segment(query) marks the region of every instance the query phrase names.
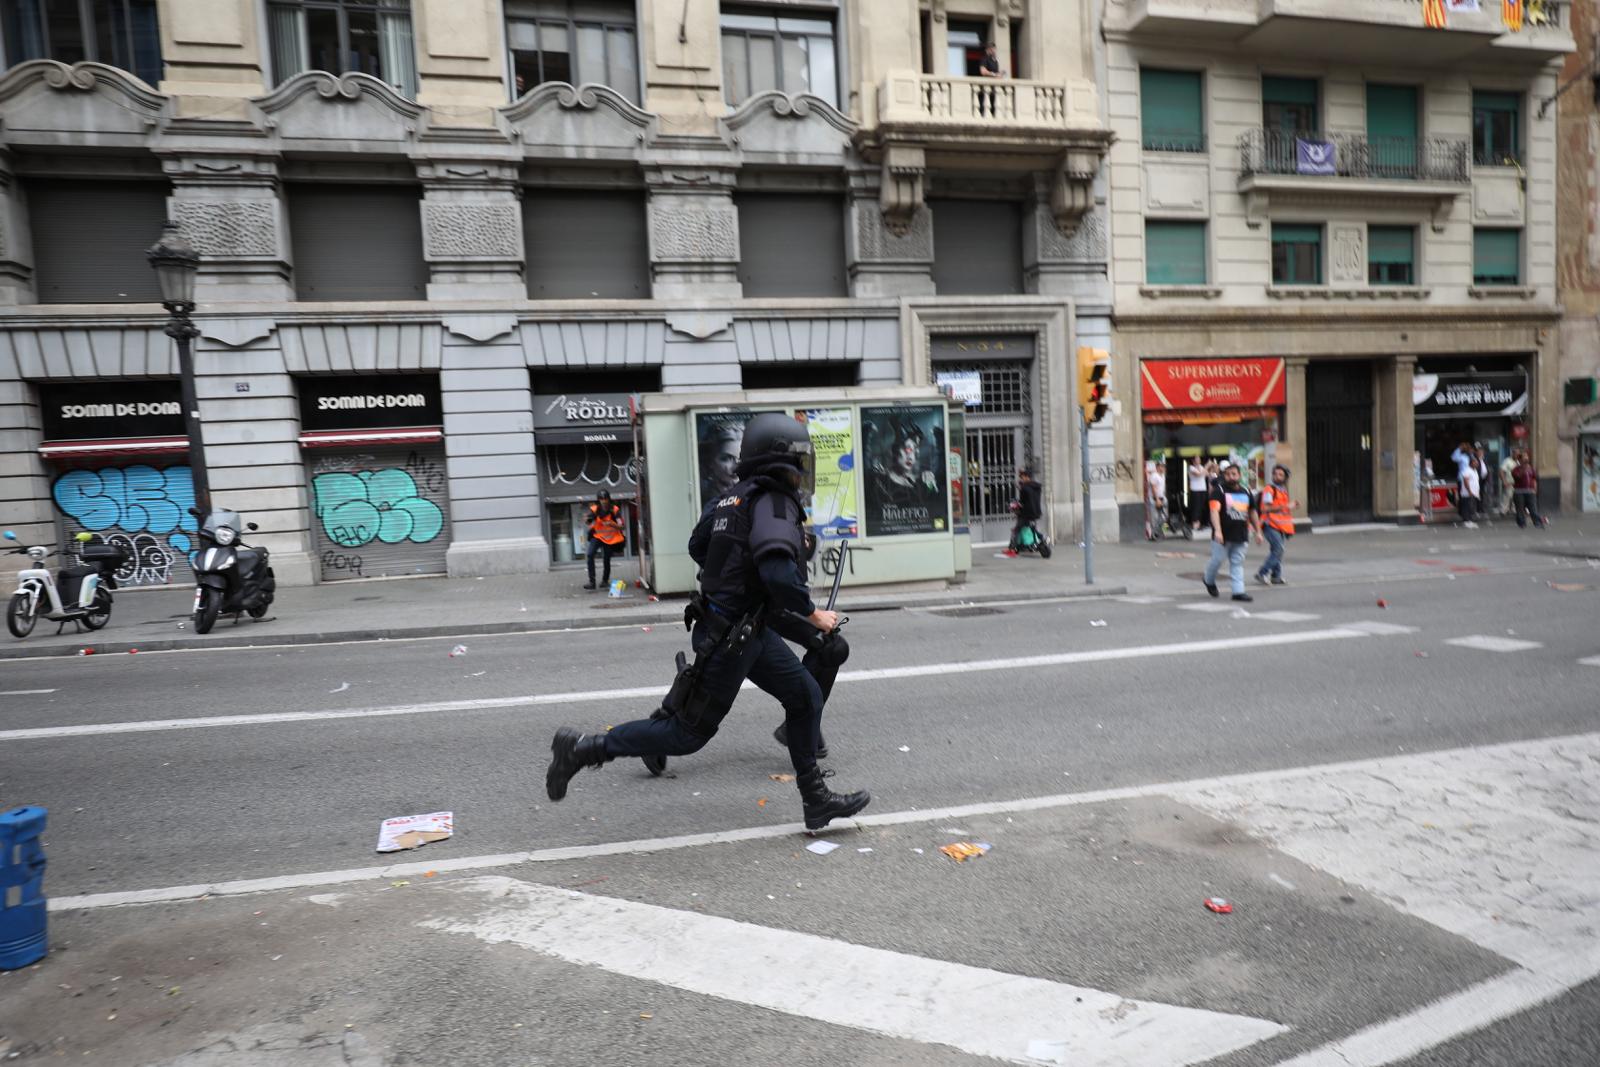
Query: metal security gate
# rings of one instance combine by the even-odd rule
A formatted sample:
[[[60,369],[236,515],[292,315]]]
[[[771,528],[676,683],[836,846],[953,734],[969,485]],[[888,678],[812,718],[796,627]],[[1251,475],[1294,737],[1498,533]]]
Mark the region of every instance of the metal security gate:
[[[1372,475],[1372,364],[1365,362],[1311,363],[1307,375],[1307,441],[1308,511],[1314,523],[1360,522],[1373,516]]]
[[[367,448],[306,450],[313,527],[322,581],[445,573],[449,538],[448,483],[443,443],[402,446],[376,445]]]
[[[982,403],[966,408],[967,513],[973,544],[1008,542],[1014,521],[1009,505],[1017,496],[1017,471],[1031,462],[1031,402],[1032,360],[976,360],[966,363],[939,361],[936,371],[977,371],[981,379]]]
[[[153,586],[190,583],[193,579],[188,556],[195,549],[194,532],[198,525],[188,511],[195,504],[190,468],[182,455],[134,456],[90,463],[80,461],[61,467],[53,477],[51,491],[57,517],[58,545],[64,558],[71,555],[76,534],[87,531],[125,550],[129,559],[115,574],[121,586]],[[66,561],[53,558],[48,562],[53,569]]]

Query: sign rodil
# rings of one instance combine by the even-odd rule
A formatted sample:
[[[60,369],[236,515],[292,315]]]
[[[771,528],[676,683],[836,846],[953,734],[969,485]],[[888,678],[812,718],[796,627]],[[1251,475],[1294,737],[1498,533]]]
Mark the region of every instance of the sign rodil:
[[[533,408],[535,429],[550,429],[568,426],[627,426],[630,421],[630,393],[586,394],[535,395]]]

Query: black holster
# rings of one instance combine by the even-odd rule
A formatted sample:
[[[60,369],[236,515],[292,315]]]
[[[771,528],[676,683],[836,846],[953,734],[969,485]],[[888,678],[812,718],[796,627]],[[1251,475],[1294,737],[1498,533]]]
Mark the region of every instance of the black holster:
[[[693,664],[681,651],[676,656],[677,673],[661,706],[651,718],[677,717],[689,731],[706,739],[714,735],[726,710],[714,715],[701,683],[705,669],[713,658],[720,655],[737,657],[762,626],[762,613],[758,608],[734,620],[709,608],[702,596],[695,594],[685,612],[686,627],[692,629],[697,624],[703,628],[703,640],[697,643]]]

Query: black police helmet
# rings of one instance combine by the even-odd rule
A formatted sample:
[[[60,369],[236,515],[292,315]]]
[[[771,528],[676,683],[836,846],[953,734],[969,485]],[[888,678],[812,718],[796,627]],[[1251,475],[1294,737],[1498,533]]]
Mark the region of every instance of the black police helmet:
[[[743,477],[777,465],[801,470],[812,451],[807,427],[792,417],[781,412],[767,412],[756,415],[746,426],[736,473]]]

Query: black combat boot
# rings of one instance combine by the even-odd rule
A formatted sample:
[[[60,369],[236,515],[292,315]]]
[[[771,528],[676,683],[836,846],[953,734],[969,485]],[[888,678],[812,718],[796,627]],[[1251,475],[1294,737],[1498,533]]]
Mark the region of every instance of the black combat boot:
[[[806,830],[821,830],[834,819],[855,815],[870,803],[870,795],[866,790],[843,795],[830,792],[824,780],[833,773],[814,767],[799,777],[797,783],[802,796]]]
[[[551,801],[560,801],[565,797],[570,779],[584,767],[599,766],[610,759],[604,752],[604,734],[583,734],[571,728],[564,727],[557,730],[551,745],[552,757],[547,773],[547,792]]]
[[[787,725],[785,721],[776,728],[773,735],[776,741],[787,749],[788,744]],[[825,740],[819,732],[817,747],[815,753],[817,759],[827,759],[829,755]]]

